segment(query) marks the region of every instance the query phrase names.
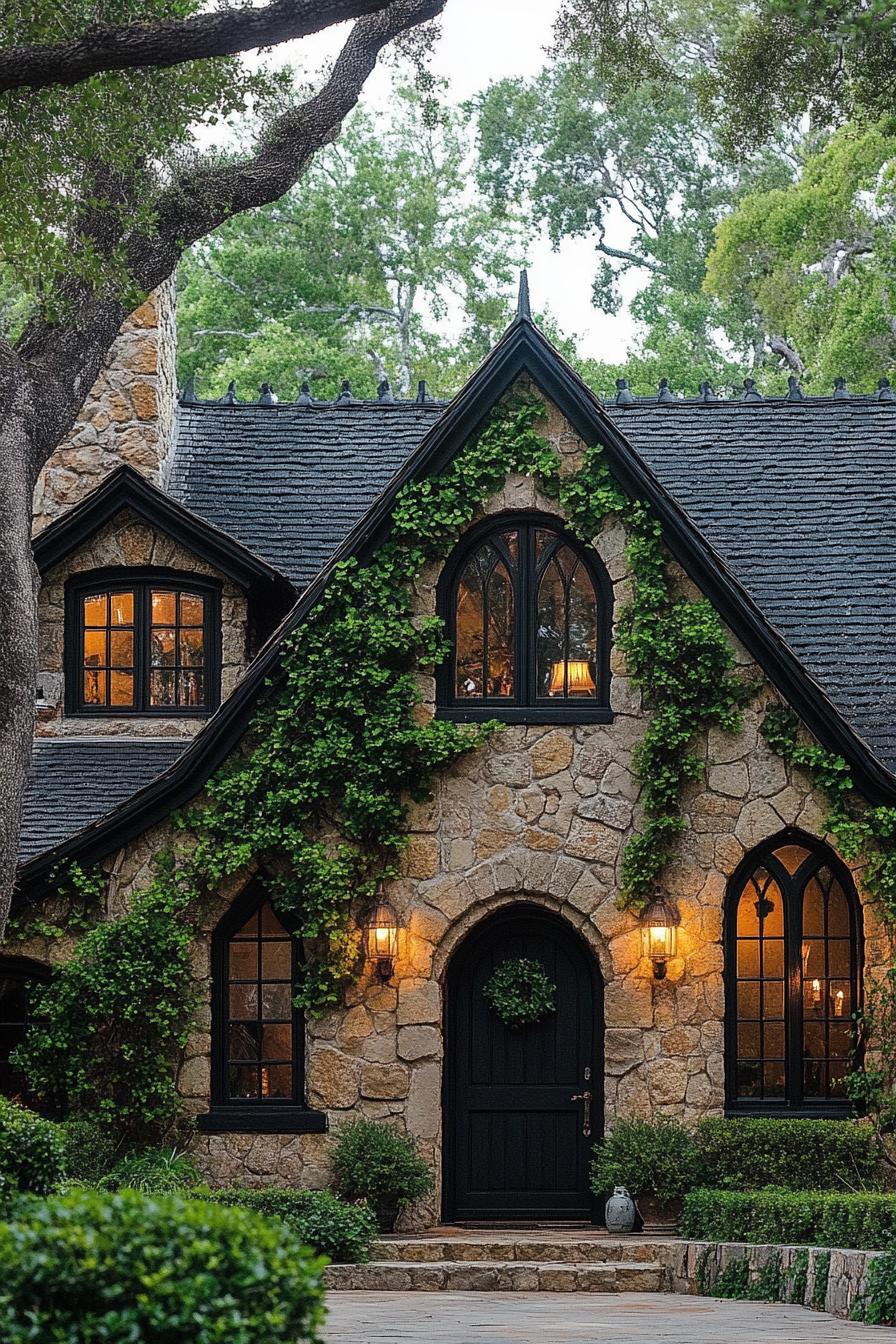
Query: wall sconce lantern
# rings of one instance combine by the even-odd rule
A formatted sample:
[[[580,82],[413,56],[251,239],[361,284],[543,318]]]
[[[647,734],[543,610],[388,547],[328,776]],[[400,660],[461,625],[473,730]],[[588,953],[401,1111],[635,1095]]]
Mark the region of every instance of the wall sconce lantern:
[[[657,896],[647,906],[642,915],[642,931],[644,955],[650,958],[653,964],[654,977],[659,980],[665,978],[668,961],[674,957],[676,951],[678,915],[669,902],[662,896]]]
[[[377,976],[384,984],[392,979],[394,969],[394,963],[398,949],[398,917],[392,905],[387,900],[379,900],[372,910],[365,925],[368,956],[374,964]]]
[[[590,696],[594,694],[596,687],[590,664],[586,659],[553,662],[551,669],[551,677],[548,691],[548,695]]]

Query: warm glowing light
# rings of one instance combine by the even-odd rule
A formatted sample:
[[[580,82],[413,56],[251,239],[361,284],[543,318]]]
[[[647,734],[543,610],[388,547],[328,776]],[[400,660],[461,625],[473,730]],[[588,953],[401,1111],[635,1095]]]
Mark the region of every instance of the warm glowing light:
[[[565,688],[568,695],[592,695],[596,688],[590,665],[586,659],[553,662],[549,690],[549,695],[563,695]]]
[[[819,1005],[821,1002],[821,984],[819,978],[814,978],[811,987],[812,1001],[813,1005]]]
[[[665,978],[667,963],[675,954],[677,939],[677,930],[678,916],[671,906],[663,897],[656,897],[645,909],[642,916],[642,926],[644,953],[653,963],[655,978],[660,979]]]
[[[844,1010],[844,1001],[845,997],[843,989],[837,991],[834,997],[834,1017],[842,1017]]]
[[[368,955],[375,965],[378,976],[385,981],[391,979],[398,948],[398,918],[392,906],[386,901],[380,901],[373,909],[366,923]]]

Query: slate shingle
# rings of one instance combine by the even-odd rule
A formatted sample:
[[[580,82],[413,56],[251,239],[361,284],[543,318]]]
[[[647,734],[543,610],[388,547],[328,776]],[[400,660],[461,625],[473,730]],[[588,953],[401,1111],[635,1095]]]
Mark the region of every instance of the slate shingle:
[[[34,744],[33,761],[25,802],[19,857],[23,862],[52,847],[110,811],[153,780],[172,764],[189,743],[189,739],[89,738],[60,738],[37,739]]]

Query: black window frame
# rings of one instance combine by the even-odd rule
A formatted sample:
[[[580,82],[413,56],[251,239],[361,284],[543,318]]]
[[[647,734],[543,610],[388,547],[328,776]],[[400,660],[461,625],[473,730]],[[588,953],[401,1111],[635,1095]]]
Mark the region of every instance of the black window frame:
[[[292,1098],[230,1098],[227,1087],[229,1008],[229,947],[232,939],[252,915],[272,899],[263,882],[257,881],[249,885],[222,916],[212,935],[211,950],[211,1085],[208,1113],[197,1117],[198,1128],[206,1132],[258,1132],[283,1133],[325,1132],[328,1126],[326,1113],[308,1107],[305,1100],[306,1074],[306,1023],[304,1014],[292,1004],[293,1092]],[[294,985],[302,956],[301,942],[289,920],[278,912],[277,917],[291,935],[292,979]]]
[[[116,567],[78,573],[66,583],[65,622],[65,713],[70,716],[112,718],[207,718],[220,705],[221,653],[221,583],[211,577],[173,569],[150,567]],[[202,706],[153,706],[149,703],[151,619],[151,593],[153,589],[201,595],[204,600],[204,670],[205,702]],[[131,588],[134,592],[134,706],[86,704],[83,697],[83,664],[84,628],[82,620],[82,598],[89,593],[112,593]]]
[[[451,652],[436,671],[436,713],[439,718],[459,722],[479,722],[494,719],[509,723],[609,723],[614,719],[610,705],[613,586],[598,555],[572,535],[559,517],[535,511],[493,514],[465,533],[444,567],[437,586],[437,612],[443,620]],[[457,589],[469,557],[491,538],[513,530],[519,531],[519,556],[515,574],[511,574],[514,602],[514,696],[472,701],[455,694],[455,672]],[[540,697],[536,696],[536,630],[539,575],[535,550],[535,532],[547,529],[574,552],[593,583],[597,604],[596,698],[592,699]]]
[[[803,900],[806,887],[815,873],[828,866],[845,893],[850,923],[850,980],[854,1015],[861,1012],[863,999],[864,937],[861,905],[850,870],[829,846],[796,828],[788,828],[749,851],[730,878],[726,889],[723,930],[725,1007],[725,1113],[731,1116],[783,1116],[813,1118],[847,1118],[856,1112],[849,1098],[804,1098],[803,1086],[804,1019],[802,985]],[[745,1098],[737,1096],[738,1024],[737,993],[737,905],[751,874],[764,867],[776,880],[783,896],[784,956],[785,1096],[781,1098]],[[774,852],[791,844],[809,850],[809,856],[792,875],[774,856]],[[861,1063],[861,1039],[854,1026],[855,1064]]]
[[[2,954],[0,958],[0,979],[14,979],[19,980],[31,987],[43,986],[49,983],[53,974],[53,968],[49,964],[36,961],[30,958]],[[25,1089],[23,1096],[19,1098],[25,1106],[46,1113],[51,1109],[41,1098],[36,1098]],[[30,1014],[26,1014],[25,1021],[21,1023],[8,1021],[0,1016],[0,1028],[22,1027],[23,1031],[23,1039],[31,1022]],[[8,1055],[5,1056],[5,1065],[9,1064]],[[0,1091],[0,1095],[9,1096],[9,1093]]]

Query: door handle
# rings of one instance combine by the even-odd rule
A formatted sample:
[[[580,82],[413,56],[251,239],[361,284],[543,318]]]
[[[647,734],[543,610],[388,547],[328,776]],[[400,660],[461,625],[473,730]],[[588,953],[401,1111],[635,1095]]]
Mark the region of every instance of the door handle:
[[[589,1138],[591,1134],[591,1115],[590,1117],[592,1094],[589,1089],[579,1094],[573,1094],[570,1099],[572,1101],[583,1101],[584,1105],[583,1110],[583,1114],[582,1135]]]

